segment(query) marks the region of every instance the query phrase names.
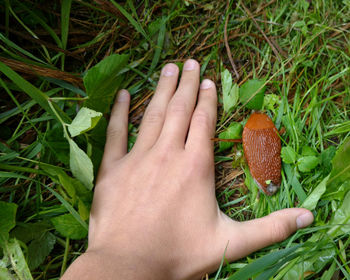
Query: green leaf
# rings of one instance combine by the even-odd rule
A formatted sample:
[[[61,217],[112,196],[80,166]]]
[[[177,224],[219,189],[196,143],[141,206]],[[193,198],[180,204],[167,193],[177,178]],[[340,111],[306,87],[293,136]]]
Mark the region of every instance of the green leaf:
[[[219,138],[224,139],[241,139],[243,127],[242,126],[240,123],[231,123],[229,127],[224,131],[219,134]],[[220,141],[219,146],[220,151],[226,150],[234,145],[234,143],[226,142],[221,142]]]
[[[266,106],[269,110],[274,111],[275,109],[275,105],[277,104],[279,105],[281,103],[280,96],[279,96],[275,94],[267,94],[264,96],[264,100],[263,104],[265,108]]]
[[[336,148],[334,146],[330,146],[321,153],[321,169],[323,172],[323,174],[327,175],[331,172],[332,168],[332,160],[334,157],[336,152]]]
[[[251,80],[249,80],[243,84],[240,88],[240,101],[246,108],[251,109],[260,110],[262,107],[264,100],[264,94],[266,87],[264,86],[265,82],[266,81],[255,79]]]
[[[13,203],[9,203],[1,201],[0,202],[0,245],[3,245],[9,237],[9,232],[15,225],[16,224],[15,220],[16,216],[17,205]]]
[[[25,280],[31,280],[33,279],[30,272],[25,259],[21,248],[18,241],[16,239],[12,239],[7,242],[6,243],[4,249],[4,256],[1,262],[5,263],[6,266],[10,266],[10,271],[13,271],[17,277],[13,277],[12,279]]]
[[[56,237],[52,234],[50,232],[46,232],[46,233],[41,235],[40,238],[34,240],[29,244],[28,249],[28,265],[31,270],[33,270],[38,267],[41,263],[43,263],[47,256],[49,255],[53,248],[55,243],[56,243]]]
[[[333,248],[329,248],[327,249],[320,249],[312,254],[311,257],[299,262],[293,266],[293,268],[289,270],[283,278],[283,280],[287,280],[304,279],[304,273],[307,271],[317,271],[321,269],[331,260],[332,260],[335,255],[335,249]]]
[[[331,236],[335,237],[342,234],[350,234],[350,191],[348,191],[344,198],[342,205],[336,211],[333,218],[331,220],[329,224],[334,226],[328,232],[328,234],[333,235]]]
[[[129,57],[128,55],[122,55],[114,54],[101,61],[89,70],[83,79],[87,94],[89,98],[84,105],[89,108],[99,112],[106,113],[112,103],[113,99],[123,80],[124,75],[122,75],[119,73],[126,65],[128,61]]]
[[[86,237],[88,232],[71,214],[65,214],[52,218],[51,221],[55,228],[62,236],[77,240],[78,239],[82,239]]]
[[[302,205],[302,207],[310,210],[311,211],[315,209],[318,202],[322,195],[325,193],[326,189],[327,180],[329,179],[329,176],[325,177],[312,192],[305,200]]]
[[[282,147],[281,152],[281,157],[284,163],[290,164],[295,163],[297,154],[296,153],[292,147],[288,146],[284,147]]]
[[[7,268],[3,267],[1,267],[1,260],[0,262],[0,279],[5,279],[3,280],[7,279],[12,280],[13,278],[11,274]]]
[[[60,182],[69,195],[74,201],[77,197],[81,199],[85,202],[91,202],[92,198],[92,192],[85,187],[80,181],[67,175],[66,173],[63,173],[58,176]]]
[[[34,239],[38,239],[53,226],[49,222],[45,221],[41,221],[43,222],[31,223],[21,223],[16,226],[11,232],[11,237],[15,237],[16,239],[21,241],[24,243],[28,243]]]
[[[317,156],[317,154],[314,150],[314,149],[310,147],[305,145],[305,146],[302,147],[302,155],[305,156]]]
[[[88,208],[83,201],[79,199],[78,204],[78,211],[80,215],[81,219],[85,221],[88,220],[89,216],[90,213]]]
[[[72,172],[75,177],[81,181],[84,185],[84,186],[90,190],[93,188],[93,167],[92,163],[90,159],[84,151],[80,149],[76,143],[72,140],[70,139],[68,140],[70,147],[70,167]]]
[[[237,84],[232,84],[232,76],[230,72],[226,69],[221,73],[222,92],[223,94],[223,101],[224,111],[227,112],[231,111],[236,105],[239,98],[239,88]]]
[[[297,162],[298,168],[301,172],[309,172],[313,169],[319,164],[319,160],[318,157],[314,156],[305,156],[300,158],[299,158]]]
[[[332,161],[332,163],[333,167],[330,175],[330,179],[328,181],[327,186],[334,189],[338,188],[342,183],[350,179],[350,138],[347,138],[340,148],[338,150]]]
[[[68,127],[71,137],[74,137],[90,130],[95,127],[102,116],[102,113],[98,112],[95,111],[85,107],[81,108],[76,116],[72,122]]]

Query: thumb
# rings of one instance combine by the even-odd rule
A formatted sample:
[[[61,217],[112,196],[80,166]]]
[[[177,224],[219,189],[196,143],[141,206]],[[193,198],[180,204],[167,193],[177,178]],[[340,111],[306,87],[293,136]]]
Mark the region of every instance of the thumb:
[[[226,235],[229,242],[227,249],[227,259],[234,260],[243,257],[262,248],[281,241],[285,239],[298,229],[303,228],[311,224],[314,219],[313,215],[309,210],[302,208],[291,208],[274,212],[265,217],[252,220],[240,223],[234,222],[230,225],[231,230],[228,230]],[[231,236],[227,236],[228,233]]]

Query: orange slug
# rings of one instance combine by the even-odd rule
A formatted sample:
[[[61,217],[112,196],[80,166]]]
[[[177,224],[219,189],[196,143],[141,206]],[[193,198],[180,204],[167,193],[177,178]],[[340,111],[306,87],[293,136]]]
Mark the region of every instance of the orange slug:
[[[281,159],[280,155],[281,151],[281,143],[277,129],[271,119],[266,115],[262,113],[253,113],[248,120],[243,130],[242,140],[244,152],[246,157],[251,174],[261,190],[268,195],[274,194],[279,189],[281,182]]]

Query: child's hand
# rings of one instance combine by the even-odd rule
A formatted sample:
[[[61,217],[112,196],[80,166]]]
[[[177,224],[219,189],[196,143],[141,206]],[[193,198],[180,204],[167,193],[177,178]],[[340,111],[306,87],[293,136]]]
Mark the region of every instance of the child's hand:
[[[65,275],[65,279],[198,279],[203,274],[217,270],[227,245],[225,258],[231,261],[239,259],[258,249],[283,240],[299,228],[309,225],[313,220],[313,215],[308,210],[295,208],[282,210],[263,218],[241,223],[232,220],[220,211],[215,196],[214,159],[212,138],[215,131],[217,103],[217,96],[214,82],[205,79],[199,87],[200,65],[194,60],[188,60],[185,64],[180,82],[177,88],[179,71],[177,65],[169,64],[164,67],[156,92],[144,115],[137,141],[131,152],[127,154],[127,134],[130,97],[126,90],[120,91],[113,109],[109,125],[104,157],[98,176],[90,221],[89,248],[85,254],[78,258]]]

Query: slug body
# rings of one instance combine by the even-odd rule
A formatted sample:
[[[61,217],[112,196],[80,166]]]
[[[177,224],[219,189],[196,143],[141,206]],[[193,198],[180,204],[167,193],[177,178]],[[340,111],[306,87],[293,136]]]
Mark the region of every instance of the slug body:
[[[281,180],[281,159],[280,155],[281,151],[281,143],[278,132],[273,122],[267,115],[260,113],[253,113],[248,120],[244,128],[242,137],[244,153],[252,176],[262,191],[268,195],[274,194],[280,186]]]

